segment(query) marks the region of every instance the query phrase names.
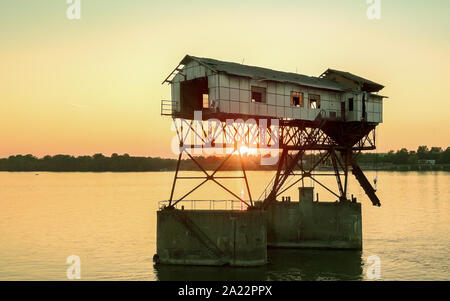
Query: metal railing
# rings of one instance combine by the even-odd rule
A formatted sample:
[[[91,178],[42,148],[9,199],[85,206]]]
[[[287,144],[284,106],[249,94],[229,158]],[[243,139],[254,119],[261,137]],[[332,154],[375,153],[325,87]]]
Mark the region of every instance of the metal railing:
[[[179,111],[179,104],[177,101],[169,100],[162,100],[161,103],[161,115],[167,116],[171,116],[178,111]]]
[[[175,205],[175,208],[179,209],[183,208],[187,210],[244,210],[248,207],[239,200],[182,200]],[[159,209],[165,209],[169,204],[169,200],[159,201],[158,206]]]

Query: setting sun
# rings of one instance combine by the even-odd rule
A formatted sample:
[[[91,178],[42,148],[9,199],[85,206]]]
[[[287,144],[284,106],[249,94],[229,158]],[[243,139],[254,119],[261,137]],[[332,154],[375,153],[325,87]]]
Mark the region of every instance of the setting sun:
[[[257,149],[253,148],[250,148],[244,145],[242,146],[241,146],[239,150],[240,152],[240,154],[251,155],[256,155],[257,153]]]

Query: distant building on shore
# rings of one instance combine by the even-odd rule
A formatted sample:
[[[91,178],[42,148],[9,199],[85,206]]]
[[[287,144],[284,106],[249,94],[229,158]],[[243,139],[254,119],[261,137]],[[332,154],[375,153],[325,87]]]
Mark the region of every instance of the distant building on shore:
[[[435,165],[436,160],[430,160],[420,159],[422,160],[418,160],[417,163],[419,164],[434,165]]]

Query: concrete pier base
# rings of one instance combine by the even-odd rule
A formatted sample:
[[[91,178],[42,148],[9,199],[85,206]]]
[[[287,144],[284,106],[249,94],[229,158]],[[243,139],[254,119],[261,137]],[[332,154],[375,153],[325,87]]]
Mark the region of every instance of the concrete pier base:
[[[268,219],[267,238],[269,247],[300,248],[350,249],[358,250],[362,250],[362,235],[361,204],[348,201],[342,202],[313,202],[313,191],[311,187],[300,188],[300,202],[274,202],[268,209]]]
[[[267,261],[267,247],[266,212],[257,210],[243,211],[219,210],[188,210],[166,209],[157,212],[157,253],[154,258],[158,263],[185,265],[211,265],[252,266],[265,265]]]
[[[313,187],[301,187],[299,193],[299,202],[290,202],[290,197],[287,201],[270,203],[266,210],[256,209],[243,211],[229,210],[190,210],[164,209],[157,212],[157,253],[154,258],[155,262],[163,264],[217,266],[229,265],[234,266],[258,266],[267,264],[267,247],[286,248],[309,248],[362,250],[362,233],[361,204],[349,201],[333,202],[314,202],[313,197]]]

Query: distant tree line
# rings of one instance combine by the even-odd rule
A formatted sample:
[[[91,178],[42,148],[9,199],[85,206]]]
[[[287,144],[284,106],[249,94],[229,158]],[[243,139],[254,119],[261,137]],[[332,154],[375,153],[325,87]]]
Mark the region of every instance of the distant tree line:
[[[0,160],[0,171],[41,171],[64,172],[80,171],[81,172],[101,172],[112,171],[116,172],[147,171],[156,171],[175,170],[177,165],[177,159],[167,159],[156,157],[137,157],[126,154],[122,155],[112,154],[111,157],[107,157],[102,154],[96,154],[92,156],[78,156],[64,155],[46,156],[42,158],[38,158],[30,154],[11,156]],[[206,169],[215,169],[224,158],[216,156],[203,157],[196,157],[196,161],[200,163]],[[232,156],[221,169],[224,170],[236,170],[241,168],[239,156]],[[248,156],[245,160],[246,169],[264,169],[259,167],[259,157],[255,156]],[[194,161],[188,159],[183,159],[180,165],[180,169],[187,170],[200,170]],[[267,169],[273,168],[269,166]]]
[[[167,159],[156,157],[137,157],[126,154],[121,155],[113,154],[109,157],[100,154],[96,154],[92,156],[76,156],[64,155],[46,156],[42,158],[38,158],[30,154],[26,155],[18,155],[0,159],[0,171],[42,171],[65,172],[77,171],[82,172],[102,172],[111,171],[115,172],[148,171],[156,171],[175,170],[177,165],[177,159]],[[362,153],[357,158],[358,163],[362,165],[380,166],[387,165],[412,165],[417,164],[418,160],[435,160],[436,164],[450,164],[450,147],[447,147],[445,151],[440,147],[433,147],[421,146],[415,151],[409,151],[403,148],[395,152],[390,150],[388,153]],[[255,155],[245,155],[244,162],[246,170],[272,170],[276,168],[276,165],[268,166],[260,166],[260,157]],[[211,170],[216,168],[222,161],[224,157],[216,156],[210,156],[206,157],[200,156],[195,159],[206,169]],[[224,170],[237,170],[241,168],[241,162],[238,156],[232,156],[221,169]],[[194,161],[189,159],[185,159],[181,161],[180,169],[187,170],[200,170]],[[305,166],[314,162],[319,158],[317,154],[309,154],[303,158]],[[332,165],[329,161],[322,165]]]
[[[447,147],[445,151],[440,147],[431,147],[430,149],[426,146],[419,146],[417,151],[409,151],[405,148],[400,149],[395,152],[392,150],[387,153],[364,153],[360,154],[357,160],[359,163],[380,164],[388,164],[403,165],[407,164],[412,165],[417,164],[419,160],[434,160],[436,164],[450,164],[450,147]]]
[[[176,166],[176,161],[172,159],[168,159],[145,157],[134,157],[127,154],[121,155],[113,154],[110,158],[100,154],[96,154],[92,156],[80,156],[76,157],[68,155],[64,155],[46,156],[41,159],[29,154],[24,156],[22,155],[11,156],[6,159],[0,159],[0,171],[53,171],[58,172],[79,171],[83,172],[88,171],[96,172],[109,171],[158,171],[165,168],[170,170]]]

